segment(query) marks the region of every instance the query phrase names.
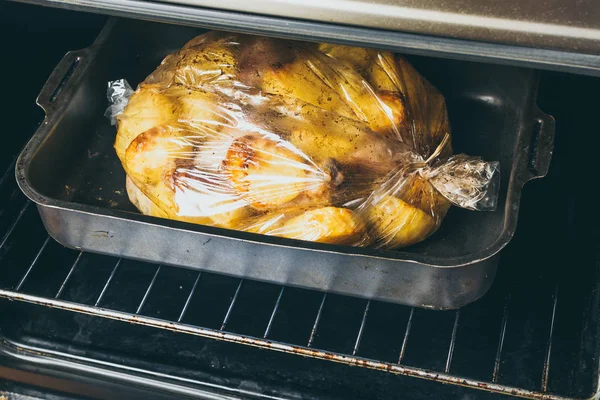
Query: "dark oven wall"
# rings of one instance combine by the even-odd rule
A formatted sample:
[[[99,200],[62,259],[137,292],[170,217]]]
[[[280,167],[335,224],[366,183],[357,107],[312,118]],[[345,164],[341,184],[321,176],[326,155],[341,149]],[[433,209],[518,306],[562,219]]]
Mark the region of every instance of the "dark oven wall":
[[[498,276],[488,295],[459,311],[442,312],[419,310],[372,301],[359,349],[356,339],[366,301],[340,296],[329,296],[322,311],[319,328],[314,335],[314,347],[327,350],[397,364],[400,352],[405,372],[424,371],[430,380],[439,375],[464,377],[486,384],[525,390],[522,394],[543,393],[571,398],[588,398],[597,390],[598,352],[598,215],[595,211],[597,156],[600,143],[594,118],[600,79],[545,72],[540,82],[539,107],[557,120],[555,151],[549,176],[525,186],[516,236],[502,254]],[[16,392],[36,397],[65,396],[76,398],[171,398],[414,399],[502,399],[510,396],[464,387],[252,347],[100,317],[2,298],[0,302],[0,379],[0,392]],[[125,260],[109,286],[105,283],[115,269],[115,258],[76,253],[48,240],[34,207],[24,208],[25,200],[14,182],[10,164],[44,117],[34,100],[44,82],[66,51],[88,46],[105,23],[106,17],[1,1],[3,58],[4,115],[3,144],[0,148],[0,171],[8,171],[0,182],[0,290],[18,282],[31,265],[36,265],[22,287],[25,293],[47,298],[56,297],[91,307],[99,293],[105,293],[102,308],[175,322],[197,275],[184,269],[162,267]],[[207,327],[217,331],[234,297],[237,301],[226,330],[237,334],[261,337],[268,322],[271,336],[280,343],[306,344],[323,294],[287,288],[285,294],[279,287],[215,275],[204,274],[183,322],[194,327]],[[279,295],[280,310],[270,322],[270,312]],[[61,286],[67,273],[71,277],[67,285]],[[158,281],[151,291],[148,283]],[[14,224],[20,212],[22,220]]]

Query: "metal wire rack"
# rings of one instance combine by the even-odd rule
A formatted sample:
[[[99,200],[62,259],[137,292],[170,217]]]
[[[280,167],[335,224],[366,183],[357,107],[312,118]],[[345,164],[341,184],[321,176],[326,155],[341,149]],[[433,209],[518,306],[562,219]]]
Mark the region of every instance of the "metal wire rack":
[[[22,197],[12,178],[13,169],[9,169],[0,180],[0,198],[3,202],[0,217],[0,297],[45,306],[220,340],[340,363],[528,398],[557,400],[594,395],[597,388],[597,361],[585,369],[573,370],[580,376],[563,379],[560,364],[575,362],[590,355],[579,353],[580,343],[573,345],[570,358],[560,354],[554,345],[557,334],[582,341],[595,334],[579,327],[589,324],[586,308],[597,306],[595,286],[578,299],[583,315],[577,324],[563,316],[558,281],[546,282],[536,290],[525,290],[531,282],[526,280],[515,293],[504,289],[494,290],[482,300],[459,311],[437,312],[227,277],[170,266],[156,265],[80,252],[63,248],[47,235],[40,222],[34,205]],[[123,284],[127,284],[128,296],[122,296]],[[564,301],[566,307],[572,307],[574,299]],[[515,365],[522,366],[517,374],[513,370]],[[522,332],[531,337],[520,340]],[[566,329],[567,324],[578,328]]]

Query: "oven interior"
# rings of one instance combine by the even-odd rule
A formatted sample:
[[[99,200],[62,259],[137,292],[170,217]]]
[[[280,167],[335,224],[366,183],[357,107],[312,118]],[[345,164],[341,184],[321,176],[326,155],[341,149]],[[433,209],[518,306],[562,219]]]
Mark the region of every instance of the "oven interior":
[[[395,398],[399,392],[412,399],[449,398],[503,398],[507,396],[548,399],[593,398],[598,391],[600,336],[598,214],[596,210],[597,154],[600,143],[594,118],[600,79],[542,71],[538,99],[540,108],[556,118],[555,150],[548,178],[530,182],[524,189],[515,238],[501,254],[498,275],[490,291],[482,299],[457,311],[433,311],[235,278],[176,267],[155,265],[66,249],[48,237],[34,205],[25,198],[14,181],[14,160],[43,117],[43,112],[32,102],[50,72],[66,51],[88,46],[101,28],[107,17],[13,3],[2,3],[3,27],[12,37],[7,47],[8,61],[4,63],[9,106],[5,113],[0,160],[4,172],[0,181],[0,358],[0,392],[26,391],[34,397],[40,388],[91,398],[107,398],[117,390],[117,398],[300,398],[304,399]]]

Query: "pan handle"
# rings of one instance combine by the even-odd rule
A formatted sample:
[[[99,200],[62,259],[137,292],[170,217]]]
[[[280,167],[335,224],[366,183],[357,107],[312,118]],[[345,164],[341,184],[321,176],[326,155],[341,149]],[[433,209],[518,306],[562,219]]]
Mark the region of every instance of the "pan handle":
[[[527,161],[527,170],[529,175],[525,181],[544,177],[548,172],[553,152],[555,129],[555,121],[553,117],[544,113],[537,108],[534,114],[530,143]]]
[[[83,65],[89,52],[89,48],[84,50],[71,51],[67,53],[52,72],[43,87],[37,98],[36,102],[45,112],[48,117],[51,114],[61,105],[66,103],[72,88],[72,83],[78,79],[84,69]]]

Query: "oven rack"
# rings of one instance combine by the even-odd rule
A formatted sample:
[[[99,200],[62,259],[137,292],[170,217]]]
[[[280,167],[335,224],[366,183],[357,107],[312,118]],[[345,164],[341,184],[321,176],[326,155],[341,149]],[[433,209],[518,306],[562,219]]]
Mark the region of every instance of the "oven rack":
[[[34,204],[24,198],[14,183],[14,163],[0,180],[0,197],[3,201],[0,216],[0,297],[13,300],[219,340],[376,370],[532,399],[562,400],[595,396],[597,365],[575,381],[584,383],[578,392],[553,374],[553,359],[559,351],[553,346],[556,327],[562,323],[557,311],[561,302],[561,287],[558,280],[546,284],[535,304],[539,309],[536,322],[543,344],[533,340],[528,348],[512,344],[513,350],[507,350],[507,330],[521,323],[530,324],[519,312],[513,318],[513,310],[522,308],[523,292],[512,293],[500,283],[481,301],[457,311],[430,311],[263,283],[163,265],[157,265],[81,252],[64,248],[47,235],[41,224]],[[221,303],[206,307],[214,300],[210,298],[199,308],[195,299],[202,294],[200,287],[206,282],[220,282],[216,291],[222,295]],[[519,357],[530,360],[528,365],[537,365],[537,379],[523,379],[511,370],[511,364],[519,363]],[[283,304],[295,310],[309,296],[312,312],[306,311],[302,326],[293,323],[293,311],[283,312]],[[489,345],[482,347],[489,357],[479,360],[477,355],[482,343],[471,345],[468,340],[460,340],[461,334],[470,331],[468,335],[474,339],[479,333]],[[367,336],[370,355],[378,352],[378,342],[390,344],[389,335],[398,339],[386,351],[385,357],[371,357],[362,350]],[[88,284],[83,300],[68,292],[78,293],[77,284],[94,270],[94,290]],[[156,300],[174,287],[169,278],[180,283],[176,301]],[[267,293],[260,308],[253,309],[252,295],[242,295],[248,288],[254,295]],[[278,338],[291,330],[306,332],[303,338],[286,341]],[[211,323],[203,324],[194,322],[194,317],[210,309]],[[589,308],[598,307],[598,293],[594,286],[586,303]],[[488,322],[480,333],[476,330],[477,321],[483,314]],[[20,254],[18,258],[23,259],[23,251],[29,255],[29,262],[16,262],[10,251]],[[132,270],[143,273],[143,278],[131,280]],[[431,332],[437,339],[427,340],[425,332]],[[18,244],[27,241],[29,250],[23,250]],[[98,278],[100,264],[104,273],[103,280]],[[401,316],[390,321],[381,315]],[[429,362],[423,361],[422,353],[429,353]],[[212,290],[214,284],[206,283],[204,290]],[[580,340],[586,340],[586,331],[582,329]],[[476,377],[460,372],[470,370]],[[346,319],[352,319],[354,324],[346,324]],[[121,292],[127,286],[128,296]],[[373,317],[376,308],[379,315]]]

